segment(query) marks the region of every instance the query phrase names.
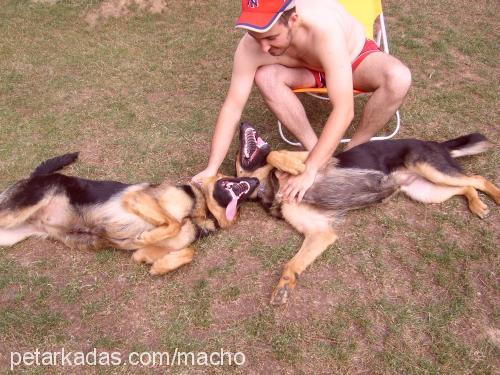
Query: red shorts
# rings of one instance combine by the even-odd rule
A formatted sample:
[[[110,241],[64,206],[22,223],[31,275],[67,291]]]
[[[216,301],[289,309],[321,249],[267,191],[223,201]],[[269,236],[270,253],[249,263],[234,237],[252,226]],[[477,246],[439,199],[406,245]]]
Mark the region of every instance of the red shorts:
[[[365,43],[360,53],[356,58],[352,64],[352,72],[356,71],[355,70],[368,55],[375,52],[382,52],[378,45],[372,40],[366,39]],[[326,82],[325,73],[309,69],[314,76],[316,83],[316,88],[321,88],[326,87]]]

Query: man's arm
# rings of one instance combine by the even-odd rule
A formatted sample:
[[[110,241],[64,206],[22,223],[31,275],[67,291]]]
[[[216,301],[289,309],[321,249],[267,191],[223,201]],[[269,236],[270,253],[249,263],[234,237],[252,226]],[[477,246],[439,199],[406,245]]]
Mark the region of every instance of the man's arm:
[[[248,35],[244,35],[237,48],[234,56],[232,76],[228,93],[221,109],[216,123],[211,145],[211,149],[207,168],[192,179],[195,182],[201,183],[203,178],[215,175],[227,154],[243,110],[251,91],[256,71],[259,65],[258,57],[255,52]]]
[[[326,42],[320,43],[326,46],[320,49],[319,57],[324,68],[326,79],[328,92],[333,109],[328,118],[319,138],[308,159],[306,165],[316,171],[329,161],[336,149],[353,118],[354,112],[353,84],[351,63],[347,48],[343,39],[338,34],[333,36],[328,36]]]
[[[285,200],[291,201],[295,199],[300,202],[306,192],[314,182],[318,170],[329,161],[351,121],[354,113],[352,71],[349,53],[341,29],[322,33],[318,42],[318,57],[325,72],[328,92],[333,108],[316,144],[305,163],[306,169],[303,173],[297,176],[290,176],[284,184],[281,190]]]

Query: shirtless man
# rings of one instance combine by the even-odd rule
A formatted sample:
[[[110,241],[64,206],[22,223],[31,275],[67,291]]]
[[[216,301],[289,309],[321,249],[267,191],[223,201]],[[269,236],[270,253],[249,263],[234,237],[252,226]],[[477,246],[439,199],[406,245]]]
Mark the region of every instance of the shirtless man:
[[[300,202],[308,188],[313,184],[317,171],[330,159],[354,116],[353,88],[373,93],[366,104],[358,128],[346,148],[350,148],[367,141],[388,122],[402,103],[411,85],[410,70],[397,59],[376,49],[374,43],[366,40],[363,25],[346,12],[345,8],[335,0],[242,0],[242,12],[235,27],[248,30],[239,43],[235,53],[230,88],[217,120],[207,168],[192,178],[194,182],[200,182],[205,178],[216,174],[227,153],[254,81],[258,87],[265,101],[276,116],[310,153],[306,163],[306,170],[299,176],[287,176],[281,190],[284,200]],[[318,140],[309,122],[303,106],[291,89],[300,87],[314,87],[326,85],[333,108]]]

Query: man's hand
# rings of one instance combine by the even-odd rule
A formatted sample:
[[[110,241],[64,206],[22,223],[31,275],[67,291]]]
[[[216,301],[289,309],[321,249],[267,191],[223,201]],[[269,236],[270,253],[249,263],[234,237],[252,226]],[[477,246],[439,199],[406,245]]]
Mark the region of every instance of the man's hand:
[[[280,179],[280,187],[279,194],[281,194],[284,202],[292,203],[293,202],[300,203],[308,189],[311,187],[314,182],[316,177],[317,171],[311,168],[307,168],[304,172],[296,176],[289,175],[285,173],[281,174]]]
[[[212,177],[216,175],[217,174],[217,170],[213,171],[211,168],[207,167],[207,168],[193,177],[192,176],[191,182],[199,186],[201,186],[202,185],[204,180],[210,177]]]

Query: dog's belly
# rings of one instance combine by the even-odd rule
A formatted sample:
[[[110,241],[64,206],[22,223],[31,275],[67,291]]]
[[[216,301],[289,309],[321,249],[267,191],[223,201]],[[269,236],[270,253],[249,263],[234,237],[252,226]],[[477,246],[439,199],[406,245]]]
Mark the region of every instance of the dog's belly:
[[[284,219],[297,230],[302,233],[308,232],[321,231],[328,229],[332,223],[332,218],[326,211],[304,203],[299,204],[293,203],[283,203],[281,207],[281,211]]]
[[[116,195],[103,204],[87,206],[84,206],[81,213],[82,225],[93,231],[99,233],[114,242],[116,239],[118,248],[124,248],[117,243],[125,241],[129,243],[134,239],[139,237],[142,232],[153,229],[154,226],[135,214],[130,212],[125,209],[122,203],[123,195],[127,192],[133,190],[141,189],[141,186],[131,186],[122,193]],[[134,249],[137,247],[132,247],[128,244],[126,249]]]
[[[78,216],[66,195],[56,195],[49,200],[51,201],[36,214],[31,221],[31,224],[40,229],[45,231],[50,234],[55,231],[60,232],[61,230],[68,229],[76,225],[79,220]]]
[[[422,177],[416,175],[413,179],[406,184],[402,185],[401,191],[414,200],[425,203],[441,203],[448,199],[453,195],[457,193],[457,189],[460,190],[460,188],[435,184]]]

